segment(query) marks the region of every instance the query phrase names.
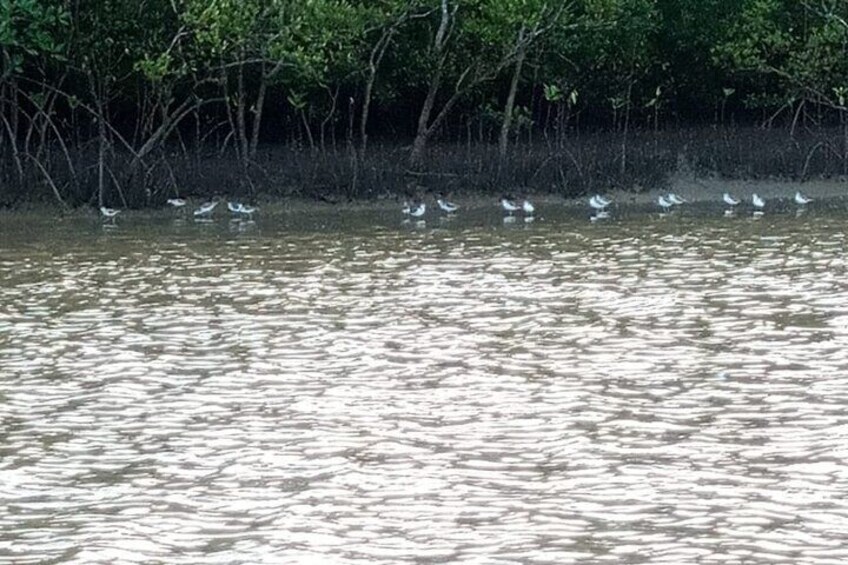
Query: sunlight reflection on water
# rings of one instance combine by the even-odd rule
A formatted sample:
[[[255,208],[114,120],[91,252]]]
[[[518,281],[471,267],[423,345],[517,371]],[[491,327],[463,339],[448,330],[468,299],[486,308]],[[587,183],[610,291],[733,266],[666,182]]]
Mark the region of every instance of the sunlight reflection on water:
[[[0,554],[14,561],[225,563],[369,562],[672,563],[845,563],[848,532],[848,380],[848,285],[845,281],[844,218],[837,214],[723,218],[720,213],[666,218],[647,216],[593,224],[569,212],[542,211],[534,224],[506,224],[483,213],[409,227],[386,215],[261,218],[243,229],[221,220],[204,225],[129,215],[107,231],[88,221],[5,220],[0,232]]]

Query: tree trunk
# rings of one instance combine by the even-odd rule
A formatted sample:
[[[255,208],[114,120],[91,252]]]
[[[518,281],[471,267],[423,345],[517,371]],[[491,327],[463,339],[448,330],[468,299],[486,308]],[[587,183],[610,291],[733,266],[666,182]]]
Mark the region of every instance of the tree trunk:
[[[13,160],[17,171],[20,185],[23,186],[24,182],[24,176],[23,165],[20,158],[20,152],[18,146],[17,129],[19,108],[16,102],[18,98],[17,86],[15,80],[10,80],[8,84],[9,96],[10,103],[9,106],[9,119],[7,119],[5,114],[0,113],[0,118],[2,121],[8,136]]]
[[[448,39],[453,15],[450,10],[448,0],[441,0],[441,16],[440,23],[433,42],[433,51],[437,59],[437,65],[430,82],[430,86],[419,116],[416,134],[409,160],[410,167],[414,169],[420,166],[426,144],[433,128],[429,123],[431,114],[433,109],[440,85],[446,57],[444,52]]]
[[[257,96],[252,127],[249,154],[251,159],[255,159],[258,149],[259,137],[263,113],[264,102],[266,94],[268,80],[265,74],[264,63],[262,66],[262,76]]]
[[[424,150],[432,130],[428,125],[437,94],[439,89],[441,76],[441,65],[432,81],[420,113],[418,123],[416,135],[413,144],[413,148],[409,159],[411,168],[416,168],[420,166]]]
[[[0,118],[5,119],[7,102],[6,104],[6,91],[7,85],[2,81],[0,81]],[[0,154],[2,154],[3,149],[5,142],[5,136],[0,134]],[[2,168],[0,168],[0,174],[2,174]]]
[[[352,198],[358,191],[359,165],[359,161],[354,143],[355,102],[354,98],[350,96],[349,100],[347,138],[348,150],[351,163],[351,183],[348,192],[348,198]]]
[[[518,86],[520,79],[522,68],[526,54],[526,50],[523,46],[525,30],[523,26],[519,32],[518,41],[520,45],[514,68],[513,76],[511,82],[509,91],[504,109],[504,115],[500,133],[499,146],[499,155],[502,161],[506,156],[508,141],[508,137],[512,122],[514,105]]]
[[[360,155],[363,160],[367,149],[367,124],[373,88],[376,77],[376,69],[372,63],[365,87],[363,99],[363,106],[361,114],[360,127]]]
[[[17,143],[19,132],[19,105],[18,107],[19,98],[17,82],[14,78],[9,81],[10,87],[10,98],[12,102],[12,111],[10,116],[11,130],[11,134],[13,137],[15,142]]]
[[[621,174],[622,176],[626,173],[627,157],[627,146],[629,129],[630,113],[632,90],[634,81],[632,76],[628,79],[628,83],[626,97],[626,103],[624,119],[623,130],[621,153]]]
[[[195,132],[194,155],[194,163],[195,167],[199,166],[201,159],[201,141],[202,137],[201,132],[201,117],[199,108],[196,106],[193,112],[194,118]]]
[[[378,69],[394,33],[394,26],[388,30],[383,35],[372,50],[369,62],[369,72],[364,89],[363,102],[360,123],[360,158],[364,160],[367,148],[367,125],[372,97]]]
[[[243,168],[246,171],[248,167],[248,161],[249,157],[248,152],[249,149],[246,128],[246,94],[244,82],[244,65],[239,65],[237,85],[238,90],[236,116],[237,124],[238,146]]]
[[[106,133],[104,103],[104,97],[101,91],[94,76],[89,75],[89,85],[90,91],[95,103],[98,135],[98,194],[97,196],[99,208],[104,206],[105,186],[105,164],[106,142]]]
[[[315,151],[315,145],[314,140],[309,123],[305,109],[301,108],[299,112],[301,117],[302,121],[310,148],[310,150],[313,154]]]
[[[105,121],[102,100],[98,99],[97,103],[98,113],[98,133],[99,137],[98,160],[98,203],[99,207],[104,207],[105,178],[104,174],[105,170],[106,135],[104,119]]]
[[[534,133],[535,117],[540,114],[540,109],[539,105],[540,101],[539,97],[538,68],[538,64],[535,65],[533,77],[531,82],[530,95],[530,116],[531,122],[527,130],[527,142],[529,147],[532,147],[534,141],[533,137]]]
[[[331,107],[329,111],[322,121],[320,127],[320,146],[322,154],[326,155],[325,134],[327,124],[332,120],[335,114],[339,90],[339,86],[338,85],[334,91],[330,90],[328,86],[328,90],[331,100]],[[335,144],[333,148],[335,150]]]
[[[0,114],[0,120],[2,120],[10,140],[10,144],[13,160],[15,164],[21,186],[24,184],[24,174],[16,139],[14,136],[12,128],[5,115]]]

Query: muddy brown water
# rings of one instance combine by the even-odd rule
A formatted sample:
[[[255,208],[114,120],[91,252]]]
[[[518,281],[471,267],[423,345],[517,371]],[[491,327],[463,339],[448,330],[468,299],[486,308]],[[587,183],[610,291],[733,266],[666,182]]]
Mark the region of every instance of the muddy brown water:
[[[720,206],[694,206],[662,218],[649,208],[616,211],[609,221],[590,223],[584,210],[543,207],[533,223],[505,223],[495,207],[466,211],[447,221],[432,213],[425,224],[402,224],[397,210],[317,211],[259,216],[255,222],[232,222],[222,214],[207,224],[167,213],[123,213],[111,227],[94,218],[58,219],[36,214],[4,215],[0,226],[0,561],[94,563],[845,563],[848,559],[848,303],[845,248],[848,214],[840,207],[814,207],[798,217],[790,205],[768,215],[724,217]]]

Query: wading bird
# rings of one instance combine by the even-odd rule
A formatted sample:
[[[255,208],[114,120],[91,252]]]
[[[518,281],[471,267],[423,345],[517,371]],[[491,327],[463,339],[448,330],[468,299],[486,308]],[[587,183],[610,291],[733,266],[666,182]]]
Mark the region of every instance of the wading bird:
[[[209,217],[219,202],[217,201],[212,201],[206,202],[200,205],[200,207],[193,211],[193,215],[196,217]]]
[[[437,198],[437,203],[441,210],[447,213],[452,213],[456,212],[459,208],[459,206],[442,198]]]
[[[520,209],[519,207],[513,199],[505,195],[500,200],[502,208],[510,214]]]
[[[602,211],[606,208],[611,204],[611,200],[606,199],[599,195],[595,195],[589,199],[589,203],[590,207],[596,210]]]
[[[171,198],[166,201],[166,203],[175,208],[185,207],[187,203],[186,200],[179,198]]]
[[[424,202],[420,202],[417,206],[410,208],[409,215],[415,218],[423,217],[426,211],[426,205]]]
[[[253,214],[259,209],[252,206],[246,206],[243,204],[239,204],[239,212],[247,217],[252,220]]]
[[[668,211],[673,207],[674,203],[669,200],[666,196],[660,195],[657,200],[658,205],[662,208],[664,212]]]
[[[759,195],[755,193],[753,194],[752,195],[752,203],[754,207],[761,210],[765,207],[766,203],[764,199],[759,196]]]
[[[522,204],[522,208],[525,214],[530,215],[531,215],[535,212],[535,208],[532,203],[528,200],[524,199]]]
[[[105,218],[114,220],[115,217],[119,214],[120,210],[115,209],[106,207],[101,205],[100,212]]]
[[[738,206],[741,202],[741,200],[733,197],[733,196],[726,192],[725,192],[722,197],[725,204],[726,204],[730,207],[725,210],[725,216],[732,216],[734,213],[734,207]]]
[[[674,193],[669,193],[667,198],[672,204],[677,205],[681,205],[687,202],[687,200],[686,200]]]
[[[812,199],[804,195],[798,190],[795,194],[794,199],[797,204],[803,206],[812,202]]]

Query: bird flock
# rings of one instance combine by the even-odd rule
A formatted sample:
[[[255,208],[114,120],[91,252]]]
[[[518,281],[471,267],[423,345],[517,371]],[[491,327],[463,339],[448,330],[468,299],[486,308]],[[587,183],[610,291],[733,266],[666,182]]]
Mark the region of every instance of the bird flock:
[[[520,212],[525,213],[525,220],[531,220],[535,211],[535,207],[528,199],[524,198],[519,201],[510,195],[505,195],[500,198],[500,205],[507,214],[505,221],[514,220],[514,214]],[[589,197],[588,204],[593,213],[590,219],[593,221],[610,217],[608,208],[614,203],[611,199],[599,194]],[[689,201],[674,192],[658,195],[656,203],[664,215],[671,212],[673,208],[685,205]],[[423,218],[427,209],[426,203],[422,201],[410,202],[406,201],[402,209],[403,214],[418,219]],[[731,216],[735,209],[744,202],[727,192],[722,195],[722,200],[728,207],[724,213]],[[751,203],[755,215],[763,214],[767,204],[765,199],[754,192],[751,199]],[[436,200],[439,209],[448,214],[453,214],[459,209],[458,205],[445,200],[443,196],[439,196]],[[814,200],[797,191],[794,196],[794,202],[802,208]]]
[[[725,212],[726,215],[732,215],[736,207],[742,205],[742,200],[733,196],[729,193],[725,192],[722,197],[723,201],[728,207]],[[754,192],[751,198],[751,205],[753,206],[755,215],[762,215],[766,209],[767,203],[765,199]],[[814,200],[806,196],[799,191],[794,194],[794,202],[799,206],[803,207],[810,203]]]
[[[258,208],[234,201],[228,201],[227,204],[228,209],[234,217],[241,218],[253,219],[253,215],[258,211]],[[220,200],[211,200],[203,203],[193,211],[193,216],[198,219],[210,219]],[[120,210],[101,206],[100,209],[101,215],[106,219],[114,222],[115,217],[120,213]],[[165,202],[174,209],[181,209],[187,206],[187,200],[180,198],[171,198]]]
[[[516,214],[523,214],[525,221],[532,221],[535,213],[535,207],[526,197],[518,199],[510,195],[503,195],[500,199],[500,206],[506,213],[505,222],[514,221]],[[589,197],[588,204],[593,213],[590,219],[593,221],[609,217],[609,208],[614,202],[599,193]],[[656,202],[663,214],[671,212],[673,208],[687,204],[687,200],[673,192],[659,195]],[[423,201],[405,201],[401,212],[406,216],[421,221],[427,212],[427,204]],[[227,201],[227,208],[234,217],[252,219],[258,208],[235,201]],[[193,211],[193,217],[200,219],[210,219],[220,200],[214,200],[203,203]],[[744,201],[726,192],[722,196],[723,203],[727,206],[725,214],[731,216]],[[442,194],[436,198],[437,207],[447,215],[453,215],[460,209],[458,205],[445,199]],[[767,207],[767,200],[753,192],[751,200],[754,215],[762,215]],[[120,210],[101,206],[100,211],[105,220],[114,221]],[[798,191],[794,194],[794,202],[802,208],[814,200]],[[187,201],[180,198],[171,198],[166,201],[169,206],[179,209],[187,207]]]
[[[527,198],[517,199],[510,195],[503,195],[500,199],[500,204],[502,208],[507,214],[505,220],[514,220],[516,213],[523,213],[525,221],[532,221],[535,211],[535,207]],[[405,201],[401,212],[405,215],[419,220],[424,217],[427,210],[426,202],[420,201]],[[441,194],[436,199],[436,204],[441,211],[449,215],[456,213],[460,208],[458,205],[445,199]]]

